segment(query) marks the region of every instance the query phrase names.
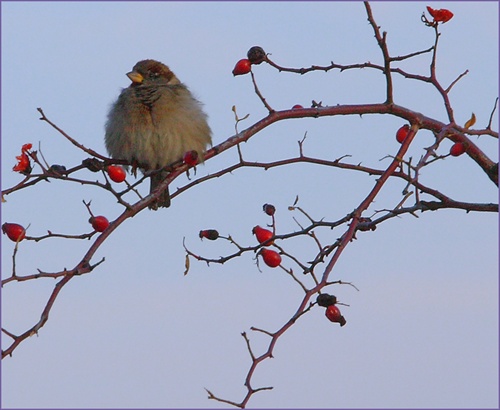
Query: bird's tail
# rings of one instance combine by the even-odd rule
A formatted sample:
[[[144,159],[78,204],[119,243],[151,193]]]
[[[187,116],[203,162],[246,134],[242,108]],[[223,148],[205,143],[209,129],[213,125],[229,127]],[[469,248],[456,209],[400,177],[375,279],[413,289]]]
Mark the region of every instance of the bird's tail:
[[[149,205],[149,209],[156,210],[162,207],[166,208],[169,207],[171,202],[168,187],[168,185],[165,190],[161,193],[159,197],[156,201]],[[168,172],[163,171],[151,176],[150,194],[154,192],[163,180],[168,176]]]

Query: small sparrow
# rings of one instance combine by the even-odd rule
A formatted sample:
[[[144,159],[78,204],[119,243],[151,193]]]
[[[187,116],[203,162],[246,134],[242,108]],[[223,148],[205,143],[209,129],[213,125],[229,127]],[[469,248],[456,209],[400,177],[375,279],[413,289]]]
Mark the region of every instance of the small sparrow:
[[[201,104],[167,66],[157,61],[148,59],[138,62],[127,75],[133,83],[127,88],[123,89],[115,103],[111,106],[106,124],[105,143],[107,150],[112,158],[126,160],[136,167],[144,171],[160,169],[183,158],[184,154],[189,151],[197,151],[201,161],[208,145],[211,145],[211,133],[206,114],[202,111]],[[170,206],[168,186],[156,202],[150,205],[150,210]],[[162,171],[151,176],[151,184],[150,193],[152,193],[169,173]]]

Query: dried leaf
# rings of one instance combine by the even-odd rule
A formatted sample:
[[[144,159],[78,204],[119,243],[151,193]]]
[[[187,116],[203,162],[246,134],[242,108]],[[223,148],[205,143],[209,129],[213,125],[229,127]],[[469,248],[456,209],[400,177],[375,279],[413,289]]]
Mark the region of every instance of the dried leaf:
[[[190,263],[189,256],[190,255],[186,254],[185,263],[185,268],[186,268],[184,272],[184,276],[187,275],[190,267]]]
[[[476,117],[474,113],[472,113],[472,115],[470,119],[465,123],[464,128],[468,129],[476,123]]]

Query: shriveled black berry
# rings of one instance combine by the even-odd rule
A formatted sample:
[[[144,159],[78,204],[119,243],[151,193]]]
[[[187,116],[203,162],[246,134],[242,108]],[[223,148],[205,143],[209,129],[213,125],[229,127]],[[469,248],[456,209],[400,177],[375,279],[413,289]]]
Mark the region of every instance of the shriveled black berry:
[[[337,303],[337,299],[336,296],[327,294],[320,294],[319,296],[318,294],[317,300],[316,300],[319,306],[326,307],[333,305]]]
[[[88,158],[84,160],[83,159],[82,163],[86,168],[93,172],[97,172],[103,169],[103,163],[97,159],[95,158]]]
[[[49,171],[50,171],[57,174],[64,174],[66,171],[66,167],[62,165],[59,165],[55,164],[50,166]]]
[[[275,207],[271,204],[264,204],[263,206],[263,210],[266,214],[270,216],[274,215],[275,211],[276,211]]]
[[[252,46],[247,53],[247,57],[251,64],[257,65],[262,63],[262,62],[266,60],[266,54],[264,50],[259,46]]]
[[[203,239],[204,238],[211,240],[215,240],[218,239],[219,235],[218,231],[213,229],[210,229],[206,230],[201,230],[199,233],[199,237]]]

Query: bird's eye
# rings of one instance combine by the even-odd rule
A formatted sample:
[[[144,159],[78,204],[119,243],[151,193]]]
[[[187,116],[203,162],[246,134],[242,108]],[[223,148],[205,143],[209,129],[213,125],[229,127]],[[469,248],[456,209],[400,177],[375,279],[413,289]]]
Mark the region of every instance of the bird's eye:
[[[149,77],[153,79],[156,78],[158,78],[160,74],[157,72],[149,72]]]

